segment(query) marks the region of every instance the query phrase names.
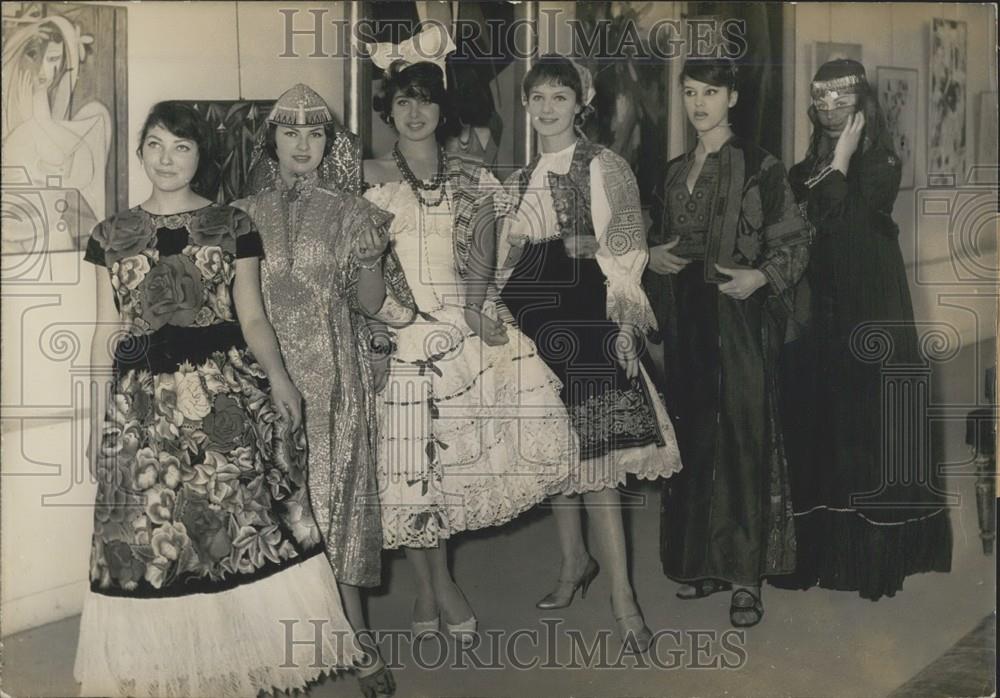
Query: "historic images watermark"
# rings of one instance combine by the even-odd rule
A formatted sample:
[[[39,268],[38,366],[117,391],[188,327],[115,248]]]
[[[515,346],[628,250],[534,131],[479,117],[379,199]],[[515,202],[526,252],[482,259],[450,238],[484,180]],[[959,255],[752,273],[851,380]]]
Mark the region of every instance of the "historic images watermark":
[[[563,9],[547,8],[539,12],[547,21],[547,45],[555,52],[606,60],[633,60],[666,61],[691,57],[724,57],[734,59],[742,58],[748,50],[746,21],[734,18],[662,18],[645,27],[630,21],[613,33],[611,19],[598,20],[589,26],[575,17],[562,18]],[[398,46],[403,38],[441,23],[431,19],[425,20],[417,26],[407,19],[363,20],[353,23],[341,17],[332,17],[327,8],[285,8],[277,10],[283,17],[283,48],[279,58],[317,58],[348,57],[353,50],[361,58],[369,55],[369,46],[387,34],[391,43]],[[525,17],[511,21],[488,20],[484,23],[459,18],[451,26],[443,28],[455,37],[457,48],[451,58],[461,63],[504,58],[525,59],[538,57],[538,23]],[[494,53],[482,50],[476,40],[486,35]],[[556,34],[556,25],[565,23],[571,29],[568,35]],[[324,28],[328,26],[335,28],[330,37]],[[419,56],[420,45],[414,47]]]
[[[417,667],[425,670],[448,669],[502,670],[565,669],[608,670],[625,669],[710,669],[737,670],[747,665],[746,632],[742,630],[661,629],[655,632],[647,654],[630,654],[612,630],[599,630],[590,634],[575,628],[561,628],[565,620],[557,618],[542,618],[537,627],[512,630],[500,629],[483,630],[467,644],[454,641],[442,632],[425,633],[415,640],[409,629],[365,631],[354,636],[363,648],[377,648],[386,665],[392,669],[405,668],[407,658]],[[308,660],[314,668],[336,665],[336,658],[325,656],[324,641],[332,638],[334,647],[343,648],[353,641],[351,632],[329,628],[327,619],[284,619],[279,621],[283,627],[285,652],[281,667],[293,667]]]

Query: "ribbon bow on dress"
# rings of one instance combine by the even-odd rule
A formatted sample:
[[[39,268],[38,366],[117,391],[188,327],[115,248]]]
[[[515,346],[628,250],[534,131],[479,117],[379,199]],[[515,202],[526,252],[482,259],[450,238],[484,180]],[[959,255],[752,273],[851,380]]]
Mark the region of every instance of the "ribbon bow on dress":
[[[394,62],[402,60],[407,66],[422,62],[429,62],[439,66],[444,77],[444,84],[447,88],[447,80],[445,68],[445,60],[447,55],[455,51],[456,47],[445,27],[439,23],[431,23],[427,28],[397,45],[390,42],[369,44],[371,58],[375,65],[386,72]]]

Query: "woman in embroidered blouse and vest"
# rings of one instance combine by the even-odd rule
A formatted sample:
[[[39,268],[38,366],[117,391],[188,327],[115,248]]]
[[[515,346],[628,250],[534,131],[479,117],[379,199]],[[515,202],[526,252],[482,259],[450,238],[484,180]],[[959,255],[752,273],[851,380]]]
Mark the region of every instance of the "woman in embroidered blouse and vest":
[[[664,331],[668,394],[686,470],[669,484],[662,516],[661,557],[665,574],[684,583],[676,596],[691,600],[736,587],[730,604],[730,621],[739,628],[755,625],[763,616],[760,588],[762,577],[791,571],[794,565],[794,531],[787,468],[778,421],[776,366],[792,303],[789,290],[804,272],[812,231],[795,204],[781,162],[762,149],[733,136],[728,113],[738,99],[735,64],[728,60],[687,60],[681,76],[684,105],[699,140],[694,150],[669,162],[663,190],[663,222],[652,234],[647,288]]]
[[[235,204],[249,212],[263,239],[262,284],[266,306],[291,375],[304,392],[309,453],[308,481],[310,496],[330,561],[340,584],[348,617],[357,632],[366,627],[359,587],[377,586],[381,581],[382,536],[375,464],[375,383],[366,318],[401,326],[414,319],[413,299],[394,254],[387,250],[389,223],[393,217],[356,195],[327,188],[338,183],[350,184],[360,165],[344,158],[321,178],[323,161],[335,154],[337,131],[331,111],[321,97],[307,85],[298,84],[283,93],[270,113],[257,174],[250,178],[264,189]],[[374,655],[358,677],[366,694],[391,693],[393,677]],[[269,183],[259,174],[261,168],[273,173]]]
[[[301,398],[295,383],[304,379],[284,364],[261,295],[258,264],[265,248],[249,216],[234,207],[212,203],[203,195],[213,190],[211,128],[184,103],[164,102],[154,106],[140,134],[139,156],[153,192],[144,203],[101,222],[90,237],[85,260],[106,268],[110,278],[97,286],[98,310],[91,364],[98,369],[114,360],[104,431],[92,442],[92,466],[98,481],[89,592],[85,600],[74,672],[87,696],[203,695],[236,698],[301,689],[336,666],[346,667],[363,657],[354,644],[308,498]],[[296,645],[290,658],[281,623],[292,623],[296,633],[316,619],[326,620],[321,646]],[[102,389],[93,410],[100,415],[107,396]]]
[[[950,570],[951,530],[940,479],[910,431],[927,418],[913,398],[899,406],[883,402],[884,366],[925,366],[919,351],[908,284],[892,213],[902,171],[876,97],[859,62],[843,59],[824,63],[814,77],[809,115],[815,129],[806,157],[789,173],[793,190],[817,231],[807,271],[812,311],[805,335],[787,354],[785,393],[787,397],[786,422],[798,538],[797,574],[774,582],[779,585],[855,591],[873,601],[902,589],[905,576],[921,572]],[[906,386],[896,371],[896,391]]]
[[[419,315],[413,323],[397,332],[388,385],[382,396],[378,469],[385,548],[404,548],[418,583],[412,625],[415,640],[437,630],[441,623],[465,645],[476,641],[477,618],[447,566],[447,540],[459,532],[501,525],[539,503],[565,476],[565,463],[575,447],[564,408],[558,398],[559,381],[537,356],[533,343],[509,323],[509,315],[497,302],[494,280],[496,245],[494,195],[501,193],[499,183],[480,162],[447,156],[441,145],[449,120],[449,95],[445,87],[444,58],[455,45],[435,27],[402,46],[376,45],[372,60],[386,71],[374,106],[399,137],[389,156],[365,161],[366,199],[395,215],[389,233],[413,292]],[[408,50],[415,40],[421,42],[421,51]]]
[[[624,530],[618,488],[630,473],[646,480],[670,476],[682,467],[671,422],[638,356],[643,336],[656,328],[652,310],[640,284],[647,257],[637,184],[626,162],[613,152],[575,133],[594,92],[588,70],[561,56],[543,56],[524,78],[521,94],[539,138],[540,154],[526,167],[514,173],[506,184],[513,207],[504,224],[499,258],[505,259],[502,297],[525,333],[535,341],[540,355],[563,382],[562,396],[580,440],[580,453],[553,502],[562,555],[558,585],[536,605],[544,610],[569,606],[578,587],[584,595],[600,568],[585,546],[579,501],[581,495],[600,549],[600,556],[611,576],[611,605],[627,650],[645,652],[651,639],[628,578]]]

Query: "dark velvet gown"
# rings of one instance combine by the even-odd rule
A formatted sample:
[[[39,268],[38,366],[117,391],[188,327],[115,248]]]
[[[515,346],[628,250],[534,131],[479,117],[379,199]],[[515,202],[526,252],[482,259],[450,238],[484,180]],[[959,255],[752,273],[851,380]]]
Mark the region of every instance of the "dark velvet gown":
[[[902,589],[904,577],[919,571],[949,571],[952,543],[949,516],[943,502],[941,478],[934,472],[931,454],[918,435],[927,433],[928,368],[919,351],[910,293],[898,240],[898,228],[891,216],[900,180],[900,161],[890,150],[877,145],[853,157],[847,177],[818,163],[813,151],[789,173],[793,190],[817,232],[806,276],[811,297],[809,325],[800,341],[786,347],[783,369],[784,415],[799,543],[796,574],[770,580],[778,586],[797,588],[813,586],[854,591],[873,601]]]

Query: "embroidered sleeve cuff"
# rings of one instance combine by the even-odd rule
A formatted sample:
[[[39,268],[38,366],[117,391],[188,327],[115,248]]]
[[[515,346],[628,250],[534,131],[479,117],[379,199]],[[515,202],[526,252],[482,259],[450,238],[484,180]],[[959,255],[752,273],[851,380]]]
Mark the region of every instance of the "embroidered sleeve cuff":
[[[785,291],[788,287],[785,277],[781,270],[781,261],[777,258],[767,259],[758,269],[763,273],[767,279],[771,292],[776,295]]]
[[[607,317],[621,326],[634,326],[644,334],[649,334],[657,330],[658,326],[652,309],[645,293],[639,284],[627,282],[608,283],[607,291]]]

